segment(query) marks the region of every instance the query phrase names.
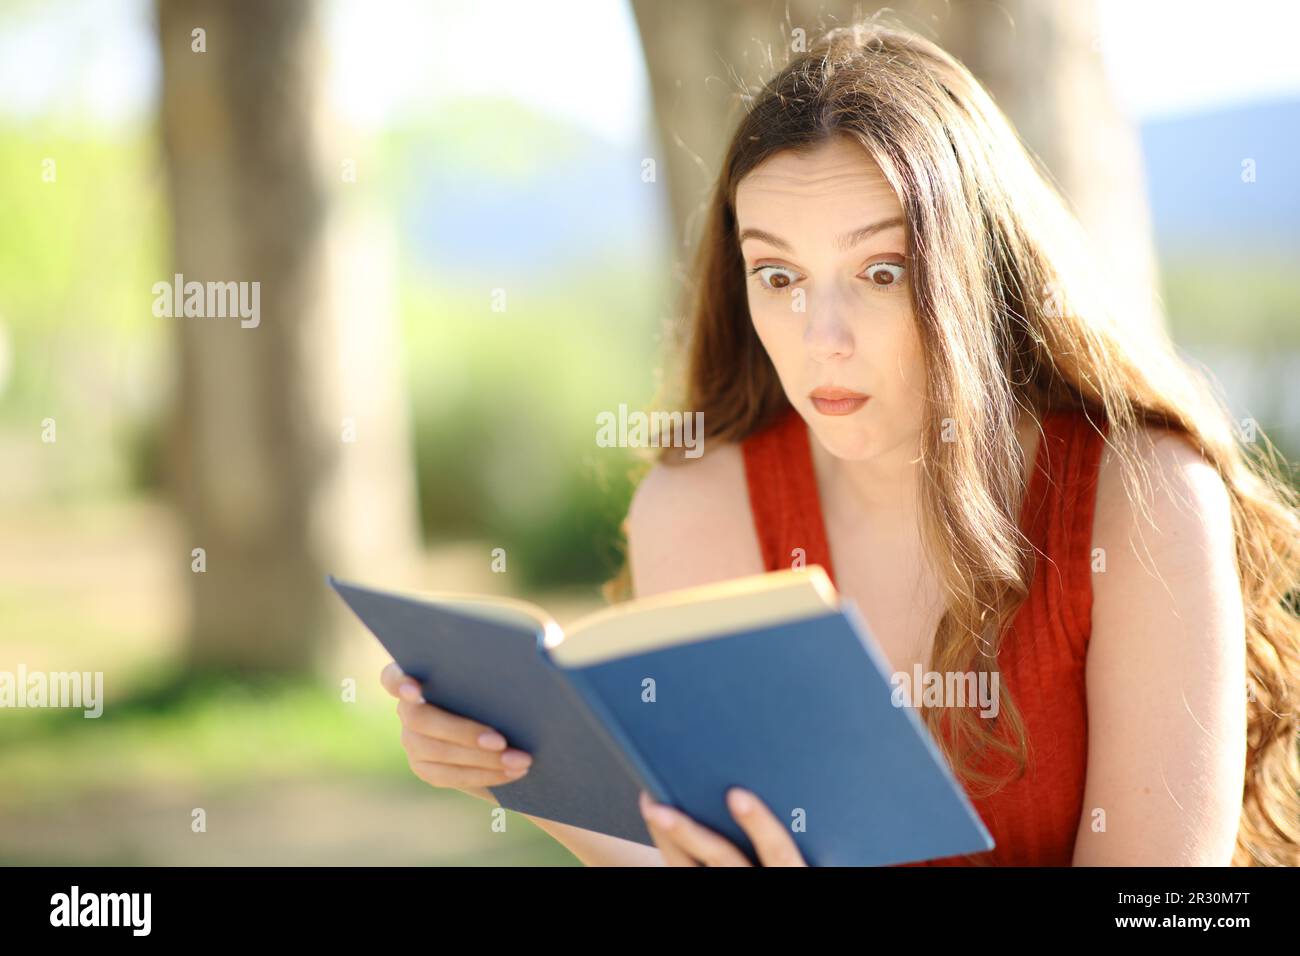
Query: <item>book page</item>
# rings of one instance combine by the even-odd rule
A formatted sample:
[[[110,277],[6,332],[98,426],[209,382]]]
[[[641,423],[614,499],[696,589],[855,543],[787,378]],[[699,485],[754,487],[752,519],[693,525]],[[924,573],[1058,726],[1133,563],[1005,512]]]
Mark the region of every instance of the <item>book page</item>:
[[[766,573],[690,588],[620,604],[589,615],[571,626],[563,642],[551,648],[552,659],[563,666],[581,666],[715,636],[719,634],[752,629],[825,614],[839,608],[839,597],[824,570],[815,564],[805,568]]]

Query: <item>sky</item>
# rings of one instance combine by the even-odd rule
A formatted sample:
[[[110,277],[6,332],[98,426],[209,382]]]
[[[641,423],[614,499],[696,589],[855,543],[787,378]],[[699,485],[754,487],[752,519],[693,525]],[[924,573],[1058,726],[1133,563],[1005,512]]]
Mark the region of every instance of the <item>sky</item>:
[[[1207,0],[1099,0],[1100,45],[1115,94],[1128,115],[1139,121],[1207,110],[1221,106],[1267,99],[1300,98],[1300,60],[1294,47],[1300,30],[1300,4],[1292,0],[1234,0],[1230,3]]]
[[[648,94],[631,10],[624,0],[498,0],[494,3],[396,0],[327,0],[326,34],[330,60],[329,95],[341,119],[364,132],[437,107],[440,97],[487,93],[512,97],[574,123],[619,146],[637,142],[648,120]],[[1280,0],[1099,0],[1099,45],[1122,108],[1137,121],[1263,99],[1300,98],[1300,59],[1293,47],[1300,30],[1300,2]],[[12,0],[0,9],[0,116],[53,116],[72,125],[114,125],[144,120],[153,109],[159,78],[150,0]]]

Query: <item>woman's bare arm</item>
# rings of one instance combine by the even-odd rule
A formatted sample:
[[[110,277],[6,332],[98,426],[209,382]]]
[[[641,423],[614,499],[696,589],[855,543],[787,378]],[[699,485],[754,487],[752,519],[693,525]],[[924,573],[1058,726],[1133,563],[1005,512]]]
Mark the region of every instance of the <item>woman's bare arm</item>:
[[[661,852],[655,846],[649,846],[573,826],[550,821],[524,814],[527,818],[562,844],[586,866],[666,866]]]
[[[1105,570],[1092,573],[1094,607],[1086,674],[1089,727],[1088,764],[1084,806],[1076,841],[1074,865],[1229,865],[1240,818],[1246,742],[1245,629],[1228,492],[1217,472],[1180,437],[1158,431],[1139,441],[1139,452],[1150,471],[1155,489],[1149,500],[1149,522],[1127,500],[1108,448],[1099,479],[1093,544],[1103,549]]]

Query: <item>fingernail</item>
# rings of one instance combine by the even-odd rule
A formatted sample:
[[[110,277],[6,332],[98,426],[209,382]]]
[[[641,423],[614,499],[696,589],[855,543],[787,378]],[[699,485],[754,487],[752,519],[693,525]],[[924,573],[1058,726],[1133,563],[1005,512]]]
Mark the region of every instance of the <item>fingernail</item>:
[[[513,750],[507,752],[502,755],[502,759],[503,763],[510,767],[525,768],[531,765],[531,756],[521,751]]]
[[[494,750],[500,750],[506,747],[506,740],[499,733],[493,732],[485,732],[477,738],[479,744],[482,748]]]
[[[524,767],[525,768],[509,768],[504,771],[507,777],[514,779],[521,776],[527,772],[528,768]]]
[[[737,812],[742,813],[746,813],[753,809],[754,803],[753,798],[746,791],[736,789],[732,791],[730,797],[733,809]]]
[[[401,685],[400,692],[408,701],[422,701],[422,695],[418,685],[411,682],[407,682]]]

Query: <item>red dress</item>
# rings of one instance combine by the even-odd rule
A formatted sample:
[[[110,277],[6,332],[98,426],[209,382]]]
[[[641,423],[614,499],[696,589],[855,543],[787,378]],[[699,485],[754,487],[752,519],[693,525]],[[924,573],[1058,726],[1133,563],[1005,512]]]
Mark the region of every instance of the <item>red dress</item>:
[[[1021,529],[1038,552],[1030,593],[1013,620],[999,653],[1000,677],[1020,711],[1027,731],[1030,762],[1023,777],[1007,783],[998,792],[972,802],[997,844],[993,850],[971,858],[953,857],[918,865],[1070,866],[1082,811],[1087,755],[1085,660],[1091,625],[1091,536],[1102,438],[1082,414],[1071,410],[1045,413],[1035,466],[1021,516]],[[766,570],[790,568],[794,549],[804,548],[806,564],[820,564],[835,581],[805,421],[792,407],[774,423],[746,439],[742,446],[751,508]],[[985,763],[984,767],[1011,767],[1009,763]],[[860,608],[870,626],[870,608]]]

